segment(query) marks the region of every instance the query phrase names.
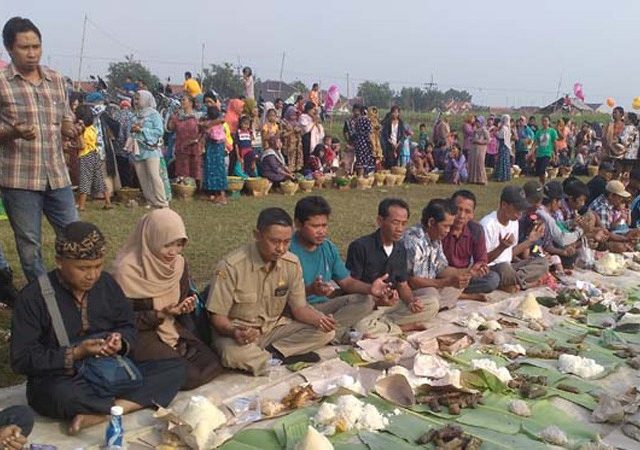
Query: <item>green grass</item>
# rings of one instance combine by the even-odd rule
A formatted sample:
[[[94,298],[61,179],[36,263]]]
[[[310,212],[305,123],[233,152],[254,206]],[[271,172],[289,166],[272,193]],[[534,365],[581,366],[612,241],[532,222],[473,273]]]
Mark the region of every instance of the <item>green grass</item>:
[[[251,240],[256,218],[261,209],[271,206],[280,206],[293,214],[294,204],[306,194],[297,193],[294,197],[272,194],[265,197],[243,197],[223,207],[198,199],[190,202],[174,201],[171,206],[183,216],[190,240],[184,252],[190,265],[193,278],[201,289],[210,279],[217,261],[229,251]],[[348,244],[357,237],[372,232],[375,228],[377,205],[383,198],[391,196],[404,198],[411,206],[411,224],[418,222],[421,210],[431,198],[450,196],[458,187],[447,184],[421,186],[413,184],[406,184],[398,187],[376,188],[365,191],[356,190],[342,191],[327,189],[313,192],[325,197],[332,206],[333,212],[330,223],[330,236],[345,257]],[[94,202],[89,204],[86,212],[82,213],[81,219],[97,224],[108,238],[107,271],[118,249],[122,245],[140,217],[147,211],[141,207],[130,209],[120,205],[110,211],[101,211],[102,202]],[[490,183],[487,187],[467,185],[463,187],[475,192],[479,200],[476,215],[478,219],[497,206],[499,194],[504,184]],[[0,222],[0,237],[7,258],[16,273],[17,285],[22,286],[25,281],[22,275],[9,222]],[[22,379],[14,375],[8,366],[8,345],[3,339],[0,343],[0,387],[17,383]],[[54,232],[48,224],[43,227],[43,251],[46,267],[53,268],[53,252]],[[0,332],[9,328],[10,314],[6,311],[0,311]]]

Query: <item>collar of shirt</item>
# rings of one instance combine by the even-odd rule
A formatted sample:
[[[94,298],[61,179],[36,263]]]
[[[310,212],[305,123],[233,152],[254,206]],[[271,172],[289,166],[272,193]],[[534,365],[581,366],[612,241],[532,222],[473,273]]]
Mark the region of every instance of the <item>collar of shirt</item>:
[[[461,234],[457,237],[456,237],[451,230],[450,232],[445,239],[448,238],[453,239],[458,243],[464,239],[472,239],[472,235],[470,227],[471,220],[465,226],[463,229]]]
[[[386,256],[387,256],[386,254],[382,240],[381,231],[379,227],[373,234],[373,236],[376,248]],[[398,242],[394,242],[393,244],[392,242],[392,251],[390,255],[388,255],[388,257],[390,257],[395,253],[398,246]]]
[[[29,81],[24,78],[24,77],[17,69],[13,63],[11,63],[8,68],[9,72],[9,78],[13,78],[18,77],[25,81]],[[41,77],[48,81],[53,81],[50,73],[46,68],[42,66],[38,66],[38,71]]]
[[[265,272],[270,272],[269,267],[272,262],[265,262],[260,254],[256,243],[253,243],[250,248],[250,256],[252,264],[252,268],[254,271],[261,270]],[[272,270],[277,270],[280,268],[281,264],[280,260],[278,259],[273,266]]]

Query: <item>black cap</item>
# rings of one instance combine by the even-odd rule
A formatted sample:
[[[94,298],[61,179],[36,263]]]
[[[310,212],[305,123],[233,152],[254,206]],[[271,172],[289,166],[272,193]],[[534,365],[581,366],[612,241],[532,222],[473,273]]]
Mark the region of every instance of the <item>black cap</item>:
[[[549,200],[560,199],[564,198],[564,190],[561,182],[557,181],[551,181],[546,183],[543,190],[544,198]]]
[[[615,171],[615,167],[613,163],[609,161],[604,161],[600,163],[599,168],[600,171],[607,171],[611,172]]]
[[[522,211],[532,206],[527,202],[524,190],[520,186],[510,185],[503,189],[500,197],[500,201],[509,204],[513,206],[517,209]]]
[[[542,201],[543,197],[543,187],[541,183],[537,181],[533,180],[529,181],[523,185],[526,200],[531,203],[538,203]]]

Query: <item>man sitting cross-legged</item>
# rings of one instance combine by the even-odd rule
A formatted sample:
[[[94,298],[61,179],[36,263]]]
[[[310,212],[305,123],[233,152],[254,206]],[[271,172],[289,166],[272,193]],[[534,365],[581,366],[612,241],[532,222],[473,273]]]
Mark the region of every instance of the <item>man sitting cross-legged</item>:
[[[309,196],[298,201],[295,207],[294,219],[297,230],[292,239],[290,251],[299,257],[302,267],[308,302],[321,312],[332,315],[336,322],[336,334],[335,341],[339,343],[348,343],[348,331],[374,310],[374,297],[384,297],[388,288],[386,282],[388,278],[386,274],[369,284],[352,277],[346,267],[336,246],[327,238],[328,224],[331,208],[326,200],[319,196]]]

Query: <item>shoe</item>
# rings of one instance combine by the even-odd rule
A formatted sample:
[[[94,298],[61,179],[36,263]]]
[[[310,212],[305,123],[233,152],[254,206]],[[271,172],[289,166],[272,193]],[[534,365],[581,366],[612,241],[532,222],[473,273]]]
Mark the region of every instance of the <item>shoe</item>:
[[[296,355],[292,355],[288,357],[283,357],[285,356],[271,345],[269,345],[264,349],[271,353],[273,358],[281,360],[284,365],[288,365],[293,364],[300,362],[313,363],[319,362],[321,359],[319,355],[314,352],[310,352]]]
[[[10,268],[0,270],[0,302],[4,303],[10,307],[13,307],[18,294],[17,290],[13,284],[13,280],[12,271]]]

